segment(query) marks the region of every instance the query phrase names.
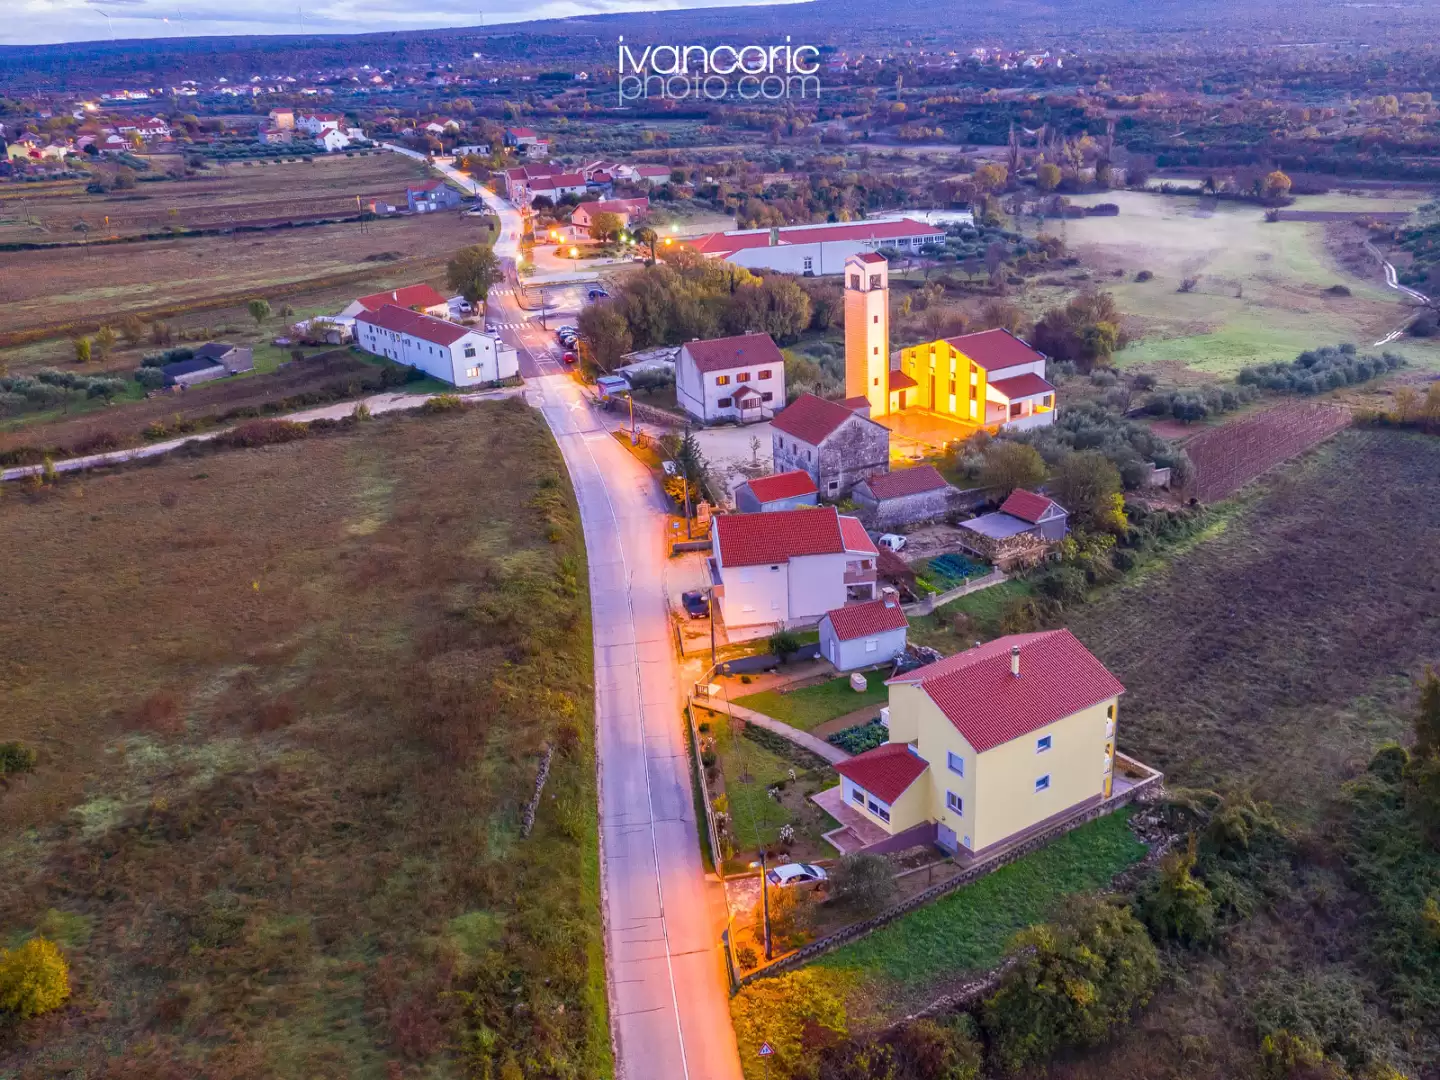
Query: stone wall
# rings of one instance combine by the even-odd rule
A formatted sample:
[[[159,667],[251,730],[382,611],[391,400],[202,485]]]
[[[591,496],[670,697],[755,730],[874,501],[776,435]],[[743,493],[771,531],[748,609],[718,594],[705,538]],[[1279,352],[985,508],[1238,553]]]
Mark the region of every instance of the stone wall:
[[[835,500],[849,496],[855,484],[870,476],[889,471],[889,430],[857,418],[846,422],[820,447],[817,486],[822,499]]]

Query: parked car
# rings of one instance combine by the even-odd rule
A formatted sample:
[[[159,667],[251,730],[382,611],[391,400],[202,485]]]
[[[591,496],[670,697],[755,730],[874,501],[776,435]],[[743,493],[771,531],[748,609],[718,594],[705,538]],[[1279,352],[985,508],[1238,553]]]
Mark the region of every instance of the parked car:
[[[685,592],[682,596],[682,603],[690,618],[695,619],[707,618],[710,614],[710,608],[709,599],[703,591],[696,590]]]
[[[789,863],[772,868],[765,874],[770,887],[793,888],[806,891],[820,887],[829,879],[826,871],[822,868],[811,864],[797,863]]]
[[[899,552],[905,548],[907,541],[905,537],[901,535],[891,533],[887,533],[880,536],[877,541],[879,545],[884,547],[893,552]]]
[[[596,287],[588,290],[587,295],[587,300],[594,301],[609,297],[609,293],[605,289]]]
[[[577,358],[575,353],[567,350],[563,355],[563,362],[566,364],[573,364],[576,362]]]
[[[484,331],[488,334],[494,334],[498,332],[497,328],[495,324],[487,321],[484,325]]]

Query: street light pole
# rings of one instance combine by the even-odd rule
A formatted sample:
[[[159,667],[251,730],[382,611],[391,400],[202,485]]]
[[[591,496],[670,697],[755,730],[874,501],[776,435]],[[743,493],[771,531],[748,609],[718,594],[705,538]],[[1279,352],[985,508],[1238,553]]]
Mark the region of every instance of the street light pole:
[[[770,917],[768,899],[768,884],[766,864],[766,851],[762,844],[760,851],[760,867],[762,890],[762,899],[764,926],[765,957],[767,962],[773,959]]]

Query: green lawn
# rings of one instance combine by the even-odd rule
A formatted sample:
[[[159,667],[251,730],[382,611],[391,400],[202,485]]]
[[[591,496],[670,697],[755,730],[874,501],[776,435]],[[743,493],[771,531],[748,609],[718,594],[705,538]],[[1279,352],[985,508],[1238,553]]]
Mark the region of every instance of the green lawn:
[[[772,690],[751,694],[733,699],[736,704],[774,718],[801,730],[808,731],[822,723],[868,706],[880,707],[888,703],[888,690],[881,676],[883,672],[867,673],[867,689],[860,693],[850,688],[848,677],[840,677],[827,682],[786,692]]]
[[[1125,809],[1080,827],[1042,849],[815,961],[817,966],[869,980],[879,979],[908,991],[959,972],[989,968],[1000,961],[1007,942],[1017,931],[1044,920],[1063,895],[1102,888],[1118,873],[1143,857],[1147,849],[1127,828],[1130,811]]]
[[[1001,635],[1000,620],[1007,603],[1015,599],[1033,595],[1033,586],[1026,580],[1012,579],[1000,584],[972,593],[939,608],[931,615],[911,619],[910,641],[938,648],[947,653],[970,647],[974,641],[985,641]],[[964,642],[957,645],[950,628],[956,616],[963,613],[971,618],[971,627]]]
[[[792,821],[792,815],[783,805],[766,794],[767,788],[787,777],[794,764],[772,752],[752,739],[732,734],[726,715],[701,712],[700,719],[709,721],[728,796],[735,837],[743,849],[754,849],[776,842],[780,827]]]

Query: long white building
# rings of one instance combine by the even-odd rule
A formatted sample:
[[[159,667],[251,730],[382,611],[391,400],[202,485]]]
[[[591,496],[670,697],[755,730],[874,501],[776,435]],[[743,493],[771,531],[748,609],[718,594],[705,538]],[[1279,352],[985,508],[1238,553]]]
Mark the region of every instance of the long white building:
[[[494,382],[516,376],[519,370],[518,355],[515,349],[496,336],[480,333],[452,322],[392,305],[386,305],[375,311],[364,311],[355,317],[355,342],[368,352],[420,370],[443,381],[462,387]]]

